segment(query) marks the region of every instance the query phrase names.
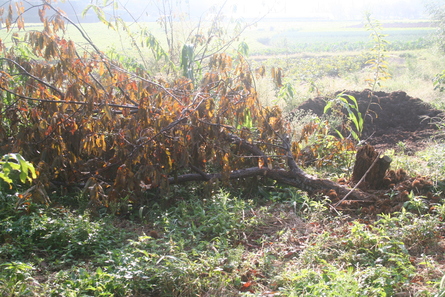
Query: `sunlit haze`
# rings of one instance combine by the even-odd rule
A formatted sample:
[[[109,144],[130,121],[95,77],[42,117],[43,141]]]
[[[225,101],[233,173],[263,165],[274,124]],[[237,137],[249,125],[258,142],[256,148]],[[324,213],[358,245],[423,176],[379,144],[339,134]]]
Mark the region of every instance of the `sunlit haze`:
[[[269,18],[306,18],[329,19],[361,19],[365,10],[384,18],[394,19],[409,18],[418,18],[422,16],[424,8],[424,1],[420,0],[366,0],[362,1],[352,0],[319,0],[305,1],[283,0],[268,1],[262,0],[244,0],[240,1],[234,0],[223,1],[213,0],[208,1],[198,0],[189,0],[190,5],[195,6],[194,2],[198,3],[204,7],[208,7],[212,5],[220,5],[224,3],[228,11],[237,16],[241,17],[250,18],[265,15]]]
[[[149,21],[156,21],[164,6],[172,5],[173,13],[186,13],[193,19],[200,18],[222,7],[225,16],[245,19],[258,18],[290,20],[362,20],[365,12],[370,12],[375,18],[393,20],[426,18],[425,3],[432,0],[364,0],[360,1],[354,0],[312,0],[308,1],[294,0],[276,0],[272,1],[262,0],[178,0],[165,2],[164,0],[123,0],[118,2],[124,18],[130,13],[135,19]],[[91,0],[70,0],[65,2],[60,2],[59,6],[70,15],[75,11],[79,15],[84,8],[91,3]],[[98,21],[91,10],[89,18],[83,18],[83,21]],[[104,9],[112,9],[109,5]],[[130,17],[127,21],[133,21]]]

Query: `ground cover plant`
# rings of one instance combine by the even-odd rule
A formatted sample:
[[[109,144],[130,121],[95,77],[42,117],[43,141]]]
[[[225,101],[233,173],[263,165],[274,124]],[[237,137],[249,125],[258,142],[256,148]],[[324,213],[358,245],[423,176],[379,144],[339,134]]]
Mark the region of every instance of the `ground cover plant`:
[[[330,47],[322,56],[278,59],[269,65],[255,65],[258,55],[248,59],[249,43],[236,41],[243,29],[230,35],[220,13],[210,24],[210,30],[203,24],[190,35],[185,47],[173,21],[161,20],[167,39],[163,41],[150,31],[143,31],[143,45],[129,43],[134,55],[128,56],[116,49],[102,50],[83,29],[56,9],[56,3],[46,2],[34,6],[44,24],[22,34],[27,25],[21,14],[24,10],[20,4],[6,8],[3,18],[14,46],[2,43],[0,87],[2,98],[1,113],[0,216],[0,293],[7,296],[413,296],[440,296],[444,294],[444,194],[441,133],[443,121],[441,100],[428,99],[434,107],[403,92],[384,92],[379,89],[392,80],[381,80],[381,62],[369,63],[380,50],[334,56]],[[349,184],[359,143],[363,139],[394,159],[383,188],[371,188],[369,183]],[[361,90],[325,94],[321,87],[323,80],[335,78],[361,81]],[[391,58],[415,61],[429,49],[404,51],[385,55],[391,73]],[[99,2],[86,8],[94,11],[106,26],[128,28],[118,19],[108,18]],[[298,83],[310,85],[309,93],[326,95],[305,103],[313,106],[303,111]],[[64,30],[67,26],[78,31],[84,44],[71,40]],[[372,90],[363,91],[373,73]],[[137,57],[139,52],[152,54],[150,59]],[[440,94],[427,76],[433,94]],[[136,33],[128,32],[125,40],[132,40]],[[420,150],[419,140],[425,140],[425,150]],[[315,60],[324,61],[320,68]]]

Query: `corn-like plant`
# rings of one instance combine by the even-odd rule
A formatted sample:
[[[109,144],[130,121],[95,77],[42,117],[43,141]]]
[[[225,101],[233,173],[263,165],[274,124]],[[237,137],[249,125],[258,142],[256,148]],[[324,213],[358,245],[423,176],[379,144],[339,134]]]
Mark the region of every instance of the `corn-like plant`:
[[[194,46],[191,44],[185,44],[182,49],[181,62],[181,67],[183,76],[193,81],[194,81]]]
[[[363,131],[364,124],[363,115],[360,113],[359,108],[357,101],[354,96],[341,93],[336,96],[335,99],[328,101],[324,109],[324,114],[331,110],[335,112],[343,113],[343,110],[346,110],[347,114],[346,116],[347,120],[345,127],[355,140],[360,141],[360,138]],[[336,131],[340,137],[342,137],[342,133],[336,129]]]

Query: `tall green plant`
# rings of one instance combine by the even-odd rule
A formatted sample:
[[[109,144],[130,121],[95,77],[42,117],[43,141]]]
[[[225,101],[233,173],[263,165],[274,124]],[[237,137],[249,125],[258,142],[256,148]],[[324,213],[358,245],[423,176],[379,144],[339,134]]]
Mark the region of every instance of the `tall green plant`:
[[[291,106],[293,105],[293,101],[295,97],[296,91],[291,82],[285,82],[278,91],[278,99],[282,99],[286,104],[287,106]]]
[[[438,47],[442,52],[445,52],[445,7],[442,1],[437,1],[429,0],[426,5],[427,10],[430,15],[431,19],[435,21],[437,28],[436,34],[434,36],[434,41]],[[441,92],[445,91],[445,69],[443,71],[437,74],[433,80],[434,89]]]
[[[370,65],[371,73],[371,77],[366,80],[371,90],[369,96],[369,100],[365,110],[362,115],[362,118],[364,118],[368,115],[373,98],[372,94],[375,90],[377,86],[381,87],[381,82],[387,80],[391,78],[388,68],[388,63],[386,59],[387,57],[386,53],[389,42],[384,38],[388,35],[382,33],[382,28],[381,23],[377,20],[371,17],[371,15],[368,11],[365,15],[366,21],[366,29],[371,32],[370,36],[373,42],[373,47],[369,50],[372,58],[367,61],[366,64]]]
[[[194,81],[194,46],[191,44],[185,44],[182,49],[181,62],[181,67],[183,76],[188,78],[193,81]]]
[[[329,111],[333,111],[339,113],[343,116],[343,110],[346,110],[347,114],[346,113],[347,123],[345,127],[355,140],[359,141],[364,127],[364,122],[363,115],[360,113],[358,103],[354,96],[345,94],[342,92],[336,96],[333,100],[328,101],[324,109],[324,113],[327,113]],[[342,133],[336,129],[336,131],[340,137],[342,137]]]
[[[441,71],[443,72],[437,74],[433,80],[434,89],[439,91],[442,92],[445,90],[445,70]]]
[[[372,58],[365,63],[371,66],[371,77],[366,80],[368,84],[373,92],[377,86],[381,86],[381,82],[391,78],[391,75],[388,70],[388,63],[386,59],[387,57],[386,53],[389,42],[384,38],[388,35],[382,33],[382,28],[381,23],[377,20],[371,17],[371,15],[369,12],[365,14],[366,19],[366,23],[365,28],[370,32],[370,36],[373,42],[373,46],[370,50]]]
[[[30,285],[33,283],[35,284],[35,279],[32,279],[31,272],[34,268],[26,263],[18,262],[8,262],[0,264],[0,292],[1,296],[33,296],[33,291],[36,291],[37,288]]]

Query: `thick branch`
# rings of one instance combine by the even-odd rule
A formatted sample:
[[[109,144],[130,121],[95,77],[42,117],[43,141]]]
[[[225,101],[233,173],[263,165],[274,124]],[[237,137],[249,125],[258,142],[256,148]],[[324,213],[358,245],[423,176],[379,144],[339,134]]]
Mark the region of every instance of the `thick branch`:
[[[312,194],[319,192],[331,190],[335,190],[339,196],[344,196],[350,193],[349,196],[351,200],[373,200],[373,196],[358,190],[349,191],[351,189],[328,180],[320,179],[306,174],[302,174],[292,171],[287,171],[283,169],[270,169],[266,167],[252,167],[250,168],[242,169],[233,171],[228,175],[229,179],[235,179],[252,177],[257,176],[263,176],[284,184],[296,187]],[[168,180],[170,184],[176,184],[194,181],[205,181],[222,179],[228,176],[221,173],[205,173],[201,172],[197,173],[186,174],[175,177],[170,177]]]
[[[216,180],[224,178],[222,173],[212,173],[206,174],[202,172],[200,173],[196,173],[186,174],[175,177],[171,177],[168,179],[170,184],[175,184],[194,181],[201,181]],[[248,168],[240,170],[232,171],[230,174],[229,178],[232,179],[250,177],[259,175],[267,173],[268,168],[251,167],[253,168]]]
[[[207,181],[226,178],[233,179],[245,178],[257,176],[262,176],[276,181],[285,184],[296,187],[311,194],[323,192],[331,190],[335,190],[339,197],[350,197],[350,200],[373,201],[374,197],[371,195],[355,189],[350,189],[329,180],[320,179],[305,172],[298,166],[292,154],[290,141],[287,137],[283,137],[283,148],[286,152],[284,156],[287,160],[289,170],[281,169],[271,169],[267,166],[261,167],[253,167],[232,171],[229,175],[221,173],[206,173],[200,170],[192,174],[186,174],[175,177],[168,178],[169,183],[172,184],[196,181]],[[238,143],[240,147],[255,156],[264,160],[264,164],[267,164],[267,156],[259,147],[232,133],[227,133],[225,137],[227,141]]]

